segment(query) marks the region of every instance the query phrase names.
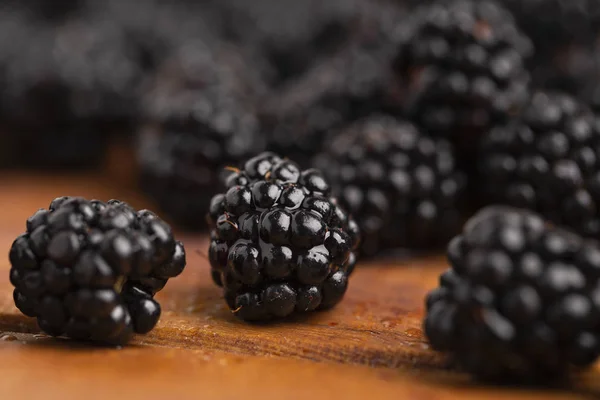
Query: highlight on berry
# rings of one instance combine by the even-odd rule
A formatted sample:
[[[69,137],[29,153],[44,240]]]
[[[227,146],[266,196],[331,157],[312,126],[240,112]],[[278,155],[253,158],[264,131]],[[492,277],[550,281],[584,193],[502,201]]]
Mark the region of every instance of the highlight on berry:
[[[161,307],[153,296],[164,287],[169,279],[180,274],[186,265],[186,256],[183,244],[175,239],[169,225],[149,210],[136,211],[126,203],[116,200],[105,202],[94,200],[89,201],[79,197],[61,197],[53,200],[48,209],[40,209],[27,220],[25,233],[16,238],[10,250],[10,280],[14,287],[14,303],[24,315],[36,318],[40,329],[49,335],[112,344],[126,344],[133,333],[144,334],[152,330],[160,319]]]

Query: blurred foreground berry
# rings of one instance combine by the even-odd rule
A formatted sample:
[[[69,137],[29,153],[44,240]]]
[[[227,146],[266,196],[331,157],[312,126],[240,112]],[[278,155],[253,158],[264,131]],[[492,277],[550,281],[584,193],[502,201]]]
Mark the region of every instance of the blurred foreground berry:
[[[462,367],[479,378],[496,381],[540,382],[566,378],[573,367],[585,367],[594,363],[600,353],[600,246],[597,242],[587,242],[575,234],[549,225],[538,215],[528,211],[495,206],[482,210],[465,224],[463,233],[452,240],[448,247],[448,258],[452,267],[440,276],[440,286],[427,295],[424,329],[433,349],[447,353]]]

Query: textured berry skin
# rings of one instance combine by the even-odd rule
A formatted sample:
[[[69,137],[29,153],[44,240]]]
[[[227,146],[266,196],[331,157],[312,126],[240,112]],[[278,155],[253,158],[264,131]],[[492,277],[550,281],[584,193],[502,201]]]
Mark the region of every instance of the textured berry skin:
[[[196,47],[183,46],[172,58],[165,61],[146,96],[145,114],[146,122],[138,134],[138,159],[142,172],[141,181],[143,189],[155,200],[168,216],[184,227],[191,229],[202,229],[206,227],[205,216],[212,194],[222,189],[221,178],[229,172],[223,168],[233,165],[237,165],[257,152],[264,150],[264,138],[259,132],[259,124],[251,100],[263,89],[259,79],[246,72],[245,68],[251,68],[238,57],[239,53],[231,49],[222,49],[218,52],[206,45],[199,58]]]
[[[214,282],[223,288],[226,301],[237,317],[249,321],[260,321],[282,318],[298,313],[331,308],[342,300],[356,262],[354,251],[359,241],[358,227],[329,194],[329,185],[319,171],[312,169],[301,171],[295,163],[281,158],[272,153],[263,153],[245,162],[244,168],[227,179],[227,192],[213,196],[208,217],[212,229],[209,256]]]
[[[597,200],[600,196],[600,124],[596,115],[585,106],[569,96],[559,93],[537,92],[519,119],[493,129],[482,143],[480,166],[484,193],[488,203],[500,203],[535,210],[556,224],[568,226],[583,235],[597,238],[600,234],[600,204]]]
[[[416,9],[407,22],[403,42],[399,47],[396,67],[400,76],[404,77],[405,111],[409,118],[432,134],[443,136],[453,141],[465,162],[470,162],[477,148],[476,144],[484,132],[495,123],[505,120],[520,108],[527,99],[529,75],[524,64],[532,51],[531,43],[518,29],[510,13],[493,1],[454,0],[437,2]]]
[[[373,256],[383,250],[398,248],[427,249],[445,245],[450,238],[459,231],[462,221],[459,209],[466,182],[465,176],[456,168],[453,148],[446,140],[433,138],[427,135],[410,123],[386,115],[373,115],[355,123],[339,133],[324,146],[329,150],[316,157],[315,164],[327,174],[342,205],[356,218],[362,232],[361,256]]]
[[[598,272],[600,268],[600,248],[597,242],[587,242],[575,234],[546,224],[541,217],[528,211],[497,206],[483,209],[466,224],[463,233],[452,240],[448,247],[448,257],[452,267],[440,276],[440,286],[428,294],[426,302],[427,313],[424,324],[424,330],[433,348],[450,354],[458,364],[476,376],[487,380],[532,382],[547,381],[564,378],[571,367],[584,367],[592,364],[600,353],[600,284]]]
[[[105,203],[95,200],[89,201],[76,197],[62,197],[54,200],[48,209],[40,209],[26,221],[27,232],[15,239],[9,254],[11,265],[10,280],[14,287],[14,301],[19,310],[28,316],[37,318],[40,329],[52,336],[66,335],[72,338],[112,344],[125,344],[133,333],[148,333],[156,324],[160,316],[160,306],[153,298],[156,292],[162,289],[169,278],[179,275],[185,267],[186,259],[184,245],[175,240],[169,226],[149,210],[136,211],[125,203],[115,200]]]

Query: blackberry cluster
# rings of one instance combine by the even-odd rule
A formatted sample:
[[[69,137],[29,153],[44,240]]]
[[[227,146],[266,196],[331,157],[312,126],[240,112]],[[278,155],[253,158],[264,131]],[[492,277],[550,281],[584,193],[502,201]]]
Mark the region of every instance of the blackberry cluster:
[[[106,203],[74,197],[63,197],[53,200],[48,210],[42,208],[27,220],[27,232],[15,240],[10,251],[10,281],[15,286],[14,295],[15,304],[24,315],[37,318],[40,329],[53,336],[66,335],[74,339],[89,340],[113,344],[125,344],[133,332],[143,334],[154,328],[160,316],[160,306],[152,297],[166,285],[168,279],[182,273],[186,263],[185,250],[182,243],[175,240],[169,226],[150,211],[144,210],[137,212],[124,202],[113,200]]]
[[[556,224],[568,226],[584,236],[600,237],[600,204],[597,200],[600,196],[600,119],[584,105],[567,95],[559,93],[536,92],[518,120],[494,128],[484,140],[480,151],[481,183],[487,202],[507,204],[536,211]]]
[[[268,136],[269,150],[295,160],[303,167],[309,167],[311,157],[322,149],[326,138],[334,131],[370,113],[393,108],[399,101],[394,95],[393,89],[395,80],[392,74],[384,52],[371,50],[362,46],[350,46],[327,61],[319,64],[301,78],[286,85],[267,104],[262,113],[262,122]]]
[[[341,205],[356,217],[363,235],[361,256],[372,256],[384,250],[402,247],[417,249],[426,249],[444,245],[459,230],[462,223],[460,206],[466,182],[465,177],[457,168],[452,147],[447,141],[430,137],[410,123],[386,115],[373,115],[349,126],[326,144],[327,151],[316,157],[315,164],[328,174]]]
[[[258,120],[250,99],[259,89],[260,83],[255,81],[242,69],[245,64],[232,61],[236,57],[232,52],[216,55],[211,48],[197,53],[199,46],[184,49],[176,58],[167,61],[147,95],[146,116],[147,122],[138,134],[138,159],[141,169],[141,186],[170,217],[183,226],[190,229],[200,229],[205,227],[205,216],[213,193],[222,189],[221,180],[228,173],[223,167],[237,165],[257,152],[264,150],[264,138],[260,133]]]
[[[342,300],[348,285],[348,279],[355,266],[356,258],[354,251],[359,241],[359,230],[355,223],[329,195],[329,185],[318,170],[312,169],[301,171],[295,163],[281,158],[272,153],[263,153],[245,162],[245,167],[228,178],[226,192],[213,197],[208,218],[212,229],[209,256],[214,282],[223,288],[227,303],[236,316],[246,321],[262,321],[332,307]]]
[[[541,217],[531,212],[497,206],[483,209],[467,223],[462,234],[451,241],[448,247],[448,257],[452,267],[440,276],[440,286],[427,295],[427,314],[423,325],[433,349],[449,353],[463,368],[480,378],[497,381],[501,380],[537,382],[563,378],[572,367],[590,366],[600,354],[600,246],[595,242],[587,242],[573,233],[547,225]]]
[[[468,163],[474,156],[479,138],[493,125],[505,120],[518,111],[527,99],[528,93],[529,74],[526,68],[526,61],[532,52],[530,40],[519,31],[511,14],[492,0],[454,0],[437,2],[415,9],[403,34],[404,38],[398,50],[396,68],[399,75],[404,78],[405,112],[410,119],[432,134],[446,137],[454,142],[463,159]]]

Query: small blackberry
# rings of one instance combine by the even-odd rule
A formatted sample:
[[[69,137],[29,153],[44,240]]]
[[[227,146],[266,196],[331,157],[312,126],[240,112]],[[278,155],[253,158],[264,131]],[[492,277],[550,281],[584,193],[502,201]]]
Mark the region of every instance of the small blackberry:
[[[142,188],[156,200],[161,208],[178,223],[190,229],[205,229],[205,217],[212,194],[222,189],[221,178],[226,173],[224,167],[238,164],[256,152],[264,149],[264,138],[259,133],[258,121],[250,101],[259,88],[242,68],[244,64],[231,61],[236,55],[230,52],[216,54],[209,50],[198,52],[200,44],[182,50],[176,59],[167,61],[147,94],[146,118],[147,122],[138,134],[138,159],[142,171],[141,178]]]
[[[187,263],[183,243],[175,241],[169,226],[150,211],[144,210],[137,212],[125,203],[115,200],[106,203],[74,197],[62,197],[54,200],[48,210],[42,208],[27,220],[27,232],[14,241],[9,256],[11,264],[10,281],[15,286],[14,295],[15,304],[24,315],[37,318],[40,329],[52,336],[64,335],[77,339],[119,344],[126,343],[133,332],[142,334],[150,331],[156,324],[160,316],[160,306],[152,297],[165,286],[168,279],[181,273]]]
[[[383,250],[404,247],[415,249],[427,249],[443,245],[460,229],[461,219],[460,206],[466,178],[456,167],[452,147],[447,141],[430,137],[411,124],[390,116],[374,115],[348,126],[325,145],[327,151],[316,157],[315,164],[328,174],[340,202],[357,220],[363,235],[361,255],[372,256]]]
[[[529,77],[525,63],[532,50],[531,42],[518,29],[510,13],[491,0],[454,0],[442,1],[414,9],[403,31],[403,40],[398,49],[396,68],[400,76],[404,78],[404,108],[408,117],[433,135],[444,136],[453,142],[465,163],[472,162],[479,138],[493,124],[507,119],[520,108],[527,99]]]
[[[212,228],[209,255],[214,283],[223,287],[225,299],[235,315],[244,320],[257,321],[286,317],[292,314],[330,308],[342,300],[356,262],[354,251],[359,241],[358,227],[329,194],[329,185],[318,170],[311,169],[302,171],[295,163],[281,158],[272,153],[262,153],[246,162],[244,168],[227,178],[227,192],[212,197],[208,219]]]
[[[507,124],[494,127],[481,145],[480,158],[481,188],[488,203],[501,203],[536,211],[556,224],[568,226],[584,236],[600,238],[600,204],[597,200],[600,196],[600,119],[584,105],[567,95],[559,93],[536,92],[520,118]]]
[[[479,378],[497,381],[503,380],[529,382],[538,382],[564,378],[571,367],[590,366],[600,354],[600,248],[597,242],[587,242],[575,234],[546,224],[541,217],[528,211],[495,206],[480,211],[465,226],[463,233],[452,240],[448,247],[448,258],[452,267],[440,276],[440,286],[429,293],[426,302],[427,313],[424,323],[424,330],[433,348],[450,354],[458,364]]]
[[[267,103],[262,115],[263,126],[267,132],[270,150],[296,161],[303,167],[310,166],[310,157],[322,150],[323,143],[331,132],[365,115],[393,107],[394,99],[391,88],[394,84],[394,80],[384,55],[379,52],[373,52],[361,46],[351,46],[338,54],[316,66],[299,80],[291,82],[287,85]]]

